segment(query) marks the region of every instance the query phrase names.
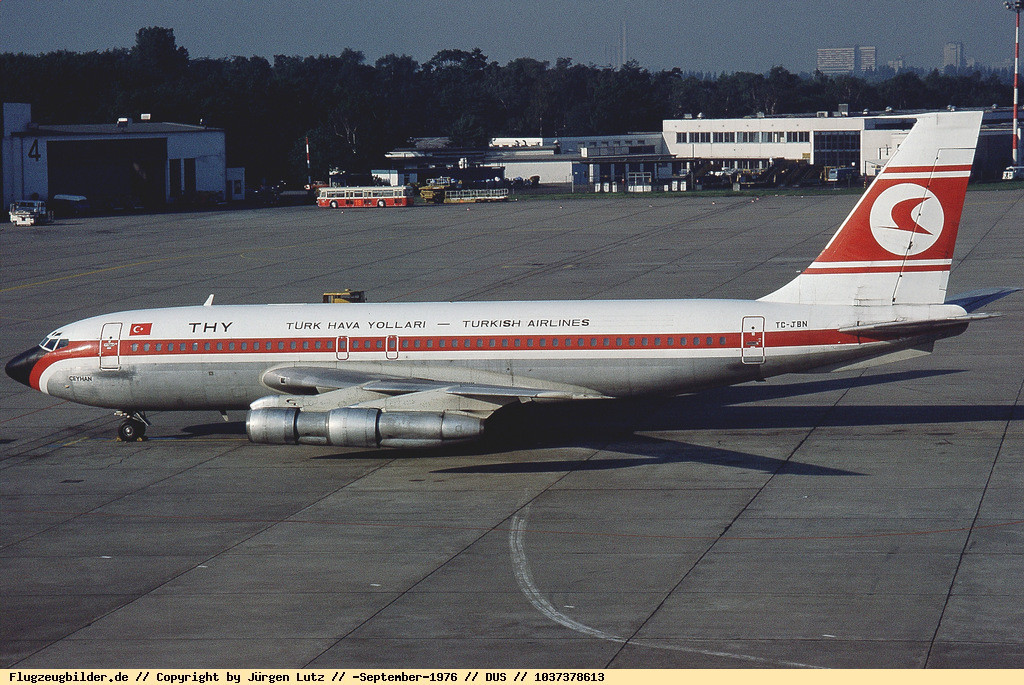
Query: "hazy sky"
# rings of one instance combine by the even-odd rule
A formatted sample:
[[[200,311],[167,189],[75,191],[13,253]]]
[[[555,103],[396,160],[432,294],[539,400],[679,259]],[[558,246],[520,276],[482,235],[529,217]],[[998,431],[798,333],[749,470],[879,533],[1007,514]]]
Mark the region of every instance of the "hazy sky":
[[[552,62],[559,56],[597,65],[618,63],[625,20],[628,57],[653,70],[675,67],[704,72],[764,71],[777,64],[795,72],[814,70],[816,47],[876,45],[880,65],[902,55],[909,66],[940,67],[944,42],[964,42],[967,57],[989,65],[1002,66],[1013,54],[1013,17],[1000,0],[697,0],[640,0],[597,2],[582,0],[377,0],[369,2],[293,0],[0,0],[0,51],[37,53],[55,50],[89,51],[133,46],[135,32],[143,26],[173,27],[178,44],[187,48],[192,57],[300,55],[336,54],[346,47],[362,51],[370,63],[387,53],[408,54],[422,63],[443,48],[480,49],[491,59],[503,63],[522,55]]]

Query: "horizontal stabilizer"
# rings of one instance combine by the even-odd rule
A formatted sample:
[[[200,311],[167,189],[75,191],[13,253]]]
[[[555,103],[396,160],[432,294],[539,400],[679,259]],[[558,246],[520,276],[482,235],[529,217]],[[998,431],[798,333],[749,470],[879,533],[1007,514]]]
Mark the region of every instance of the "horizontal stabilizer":
[[[900,320],[868,323],[838,328],[840,332],[857,334],[866,336],[877,335],[902,337],[927,334],[961,326],[965,327],[973,321],[982,320],[1002,316],[997,313],[981,313],[937,319],[915,320]]]
[[[989,288],[976,290],[961,294],[945,301],[945,304],[951,304],[960,306],[968,312],[972,312],[985,305],[1015,292],[1023,290],[1018,287],[1004,287],[1002,288]]]

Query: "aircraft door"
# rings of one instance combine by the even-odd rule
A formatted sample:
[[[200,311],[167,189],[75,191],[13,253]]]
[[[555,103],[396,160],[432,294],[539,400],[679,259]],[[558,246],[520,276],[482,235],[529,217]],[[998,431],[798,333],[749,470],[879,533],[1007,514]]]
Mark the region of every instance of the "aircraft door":
[[[348,340],[347,336],[339,336],[336,341],[336,355],[338,360],[347,360],[349,356],[348,345]]]
[[[99,364],[101,370],[117,370],[120,368],[119,355],[119,349],[122,323],[107,323],[102,326],[100,339],[99,352]]]
[[[398,335],[388,335],[386,341],[386,359],[398,359]]]
[[[744,364],[759,364],[764,363],[765,359],[764,333],[765,323],[764,317],[758,316],[751,316],[742,318],[741,349],[741,359]]]

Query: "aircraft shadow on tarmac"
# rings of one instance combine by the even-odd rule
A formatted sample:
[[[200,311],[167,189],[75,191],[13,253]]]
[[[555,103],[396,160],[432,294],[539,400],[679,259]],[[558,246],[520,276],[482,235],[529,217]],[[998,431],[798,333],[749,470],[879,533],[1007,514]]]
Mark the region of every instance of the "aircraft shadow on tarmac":
[[[617,469],[673,463],[698,462],[760,471],[821,476],[861,475],[854,472],[729,450],[696,445],[642,434],[646,432],[722,429],[771,431],[796,428],[893,425],[931,423],[942,424],[1024,418],[1024,409],[1000,405],[859,405],[834,407],[830,404],[800,405],[759,404],[774,400],[956,374],[957,370],[922,370],[844,378],[831,378],[784,384],[756,383],[720,388],[681,397],[601,400],[559,404],[513,404],[500,409],[489,419],[487,436],[480,442],[443,449],[387,450],[387,458],[493,455],[519,450],[570,447],[602,449],[632,456],[583,460],[543,460],[479,465],[438,469],[436,473],[519,473]],[[243,422],[187,426],[184,431],[193,435],[244,434]],[[381,450],[365,452],[345,452],[314,457],[318,459],[382,458]]]

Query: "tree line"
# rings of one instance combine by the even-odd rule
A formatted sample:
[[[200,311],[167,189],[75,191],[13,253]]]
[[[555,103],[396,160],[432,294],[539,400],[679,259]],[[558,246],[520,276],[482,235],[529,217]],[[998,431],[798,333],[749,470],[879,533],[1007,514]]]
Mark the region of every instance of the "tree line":
[[[454,146],[481,146],[494,136],[578,136],[661,130],[663,120],[685,116],[734,117],[834,110],[844,102],[852,111],[1010,105],[1013,99],[1008,75],[996,73],[899,72],[888,77],[868,79],[855,76],[796,75],[779,66],[763,74],[742,72],[714,75],[688,73],[675,69],[652,72],[632,61],[620,67],[602,67],[561,58],[553,64],[530,58],[518,58],[501,66],[479,50],[444,49],[422,64],[406,55],[389,54],[368,64],[362,52],[346,49],[338,55],[191,59],[186,49],[176,45],[172,28],[150,27],[138,30],[133,48],[84,53],[61,51],[37,55],[0,53],[0,101],[32,103],[34,120],[41,124],[113,122],[117,117],[151,113],[154,121],[204,124],[226,130],[228,166],[245,166],[250,183],[283,179],[297,181],[306,177],[304,141],[309,137],[314,177],[323,178],[331,166],[360,174],[383,165],[385,152],[406,145],[412,137],[448,136]]]

